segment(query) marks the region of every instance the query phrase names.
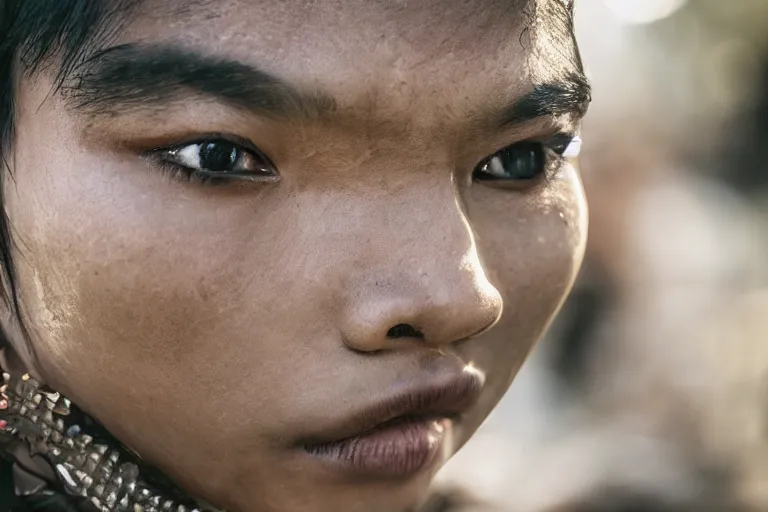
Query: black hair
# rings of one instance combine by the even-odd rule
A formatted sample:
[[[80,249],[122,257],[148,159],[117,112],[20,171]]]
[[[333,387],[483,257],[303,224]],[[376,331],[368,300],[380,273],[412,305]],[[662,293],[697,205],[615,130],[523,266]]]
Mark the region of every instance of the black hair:
[[[127,18],[130,9],[137,0],[0,0],[0,259],[1,299],[16,317],[23,332],[25,331],[20,312],[12,254],[11,226],[3,202],[7,178],[11,177],[12,147],[15,132],[14,117],[16,88],[19,77],[32,78],[39,71],[53,65],[57,66],[55,86],[59,87],[74,68],[113,36]],[[0,512],[77,512],[78,508],[62,495],[47,495],[18,498],[14,497],[10,465],[0,457]],[[0,349],[8,345],[7,335],[0,330]]]
[[[138,0],[0,0],[0,259],[2,286],[0,294],[7,305],[21,322],[12,255],[12,240],[9,221],[3,201],[7,178],[11,177],[12,147],[15,130],[14,124],[15,90],[19,77],[32,78],[41,70],[57,66],[54,84],[59,88],[77,66],[111,39],[121,29]],[[0,340],[0,348],[6,343],[4,334]]]

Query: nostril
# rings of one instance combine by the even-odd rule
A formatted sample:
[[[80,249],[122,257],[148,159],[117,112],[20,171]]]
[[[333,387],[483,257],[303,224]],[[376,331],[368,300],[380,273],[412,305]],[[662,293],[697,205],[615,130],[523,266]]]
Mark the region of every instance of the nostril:
[[[413,338],[424,339],[424,334],[409,324],[398,324],[388,330],[387,337],[392,339],[403,338]]]

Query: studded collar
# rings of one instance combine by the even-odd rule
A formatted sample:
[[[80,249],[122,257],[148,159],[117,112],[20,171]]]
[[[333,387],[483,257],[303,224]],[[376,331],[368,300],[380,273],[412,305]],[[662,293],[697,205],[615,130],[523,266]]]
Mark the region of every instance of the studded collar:
[[[117,441],[99,424],[81,411],[65,397],[41,384],[27,374],[16,378],[3,372],[0,388],[0,454],[12,461],[16,494],[23,500],[59,494],[84,512],[217,512],[192,499],[157,471],[142,462],[139,457]]]

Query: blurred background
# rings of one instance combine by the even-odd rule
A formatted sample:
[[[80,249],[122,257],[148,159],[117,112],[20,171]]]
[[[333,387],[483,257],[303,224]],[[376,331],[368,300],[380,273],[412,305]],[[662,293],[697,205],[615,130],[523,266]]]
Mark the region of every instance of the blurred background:
[[[478,434],[439,475],[439,487],[468,489],[483,502],[460,510],[527,512],[768,511],[768,0],[576,0],[577,33],[594,90],[594,101],[583,129],[584,149],[581,164],[591,212],[590,239],[584,269],[574,292],[548,336],[539,344],[500,406]]]

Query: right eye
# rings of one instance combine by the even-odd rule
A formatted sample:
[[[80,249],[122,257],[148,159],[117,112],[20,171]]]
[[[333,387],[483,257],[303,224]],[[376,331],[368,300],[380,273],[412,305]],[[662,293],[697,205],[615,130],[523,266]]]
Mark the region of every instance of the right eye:
[[[197,180],[201,181],[226,179],[230,178],[237,179],[256,180],[274,177],[278,174],[272,162],[260,152],[244,148],[242,145],[222,139],[213,139],[166,148],[154,152],[154,157],[160,161],[165,166],[191,180]]]

